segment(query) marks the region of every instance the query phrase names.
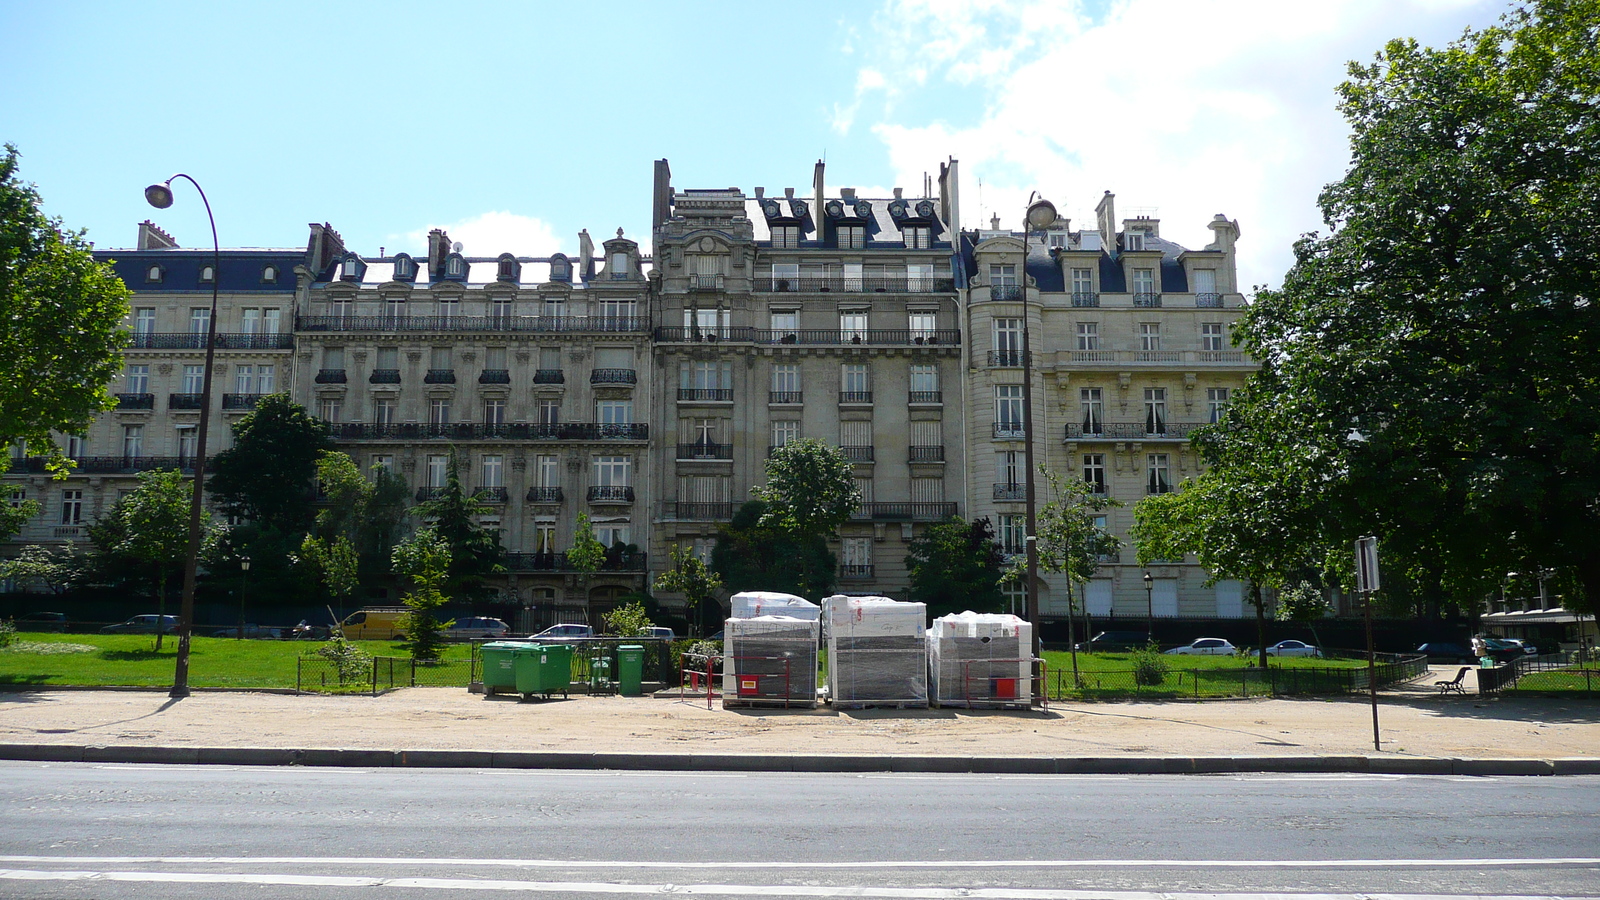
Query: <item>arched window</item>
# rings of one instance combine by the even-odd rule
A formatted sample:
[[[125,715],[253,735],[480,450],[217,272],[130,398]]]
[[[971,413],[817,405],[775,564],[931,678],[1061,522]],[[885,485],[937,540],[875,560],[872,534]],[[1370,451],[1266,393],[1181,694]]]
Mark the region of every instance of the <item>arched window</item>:
[[[211,266],[207,265],[202,267],[200,274],[200,281],[204,283],[208,283],[214,280],[215,274],[215,269]]]
[[[567,282],[571,280],[571,263],[565,256],[559,254],[551,258],[550,265],[550,277],[552,281]]]
[[[151,265],[147,272],[147,282],[162,282],[163,274],[162,268],[158,265]]]
[[[359,271],[359,263],[358,258],[352,255],[345,258],[342,265],[341,276],[346,279],[354,279],[358,277]]]
[[[275,283],[277,279],[277,268],[271,264],[264,267],[262,274],[262,281],[265,283]]]
[[[453,256],[449,258],[447,265],[447,273],[452,276],[459,276],[463,274],[463,260],[457,256]]]

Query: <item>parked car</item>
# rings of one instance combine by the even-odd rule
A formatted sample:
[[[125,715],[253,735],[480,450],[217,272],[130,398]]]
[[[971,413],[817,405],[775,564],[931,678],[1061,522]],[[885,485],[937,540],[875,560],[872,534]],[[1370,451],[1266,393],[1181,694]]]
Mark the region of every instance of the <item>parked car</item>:
[[[1506,663],[1511,662],[1525,655],[1526,651],[1524,646],[1520,641],[1498,638],[1485,638],[1487,654],[1498,663]]]
[[[1232,655],[1236,650],[1235,646],[1225,639],[1217,638],[1207,638],[1201,637],[1186,645],[1170,649],[1164,652],[1170,655]]]
[[[374,607],[363,608],[345,618],[339,625],[342,635],[349,640],[402,640],[405,636],[400,626],[401,618],[409,611],[404,607]]]
[[[174,633],[179,623],[179,616],[167,615],[146,614],[133,617],[122,623],[106,626],[100,629],[101,634],[155,634],[158,629],[165,634]]]
[[[1495,640],[1505,645],[1510,649],[1519,649],[1523,654],[1532,655],[1538,655],[1538,648],[1520,639],[1508,638],[1491,639]]]
[[[1122,652],[1134,650],[1144,646],[1149,642],[1150,637],[1146,632],[1124,631],[1102,631],[1086,642],[1081,642],[1075,645],[1075,649],[1081,652]]]
[[[657,639],[663,639],[669,641],[677,639],[675,633],[672,628],[661,626],[652,626],[646,636]]]
[[[264,626],[253,623],[247,623],[243,625],[243,637],[252,639],[263,638],[278,638],[282,636],[283,629],[273,626]],[[217,630],[212,636],[224,638],[240,636],[240,626],[234,626]]]
[[[1289,657],[1318,657],[1322,655],[1320,649],[1316,647],[1297,640],[1285,640],[1265,649],[1268,656]]]
[[[531,641],[577,641],[589,639],[595,636],[593,630],[589,625],[573,624],[558,624],[550,627],[530,637]]]
[[[498,618],[484,617],[466,617],[456,620],[446,631],[447,638],[453,640],[464,640],[502,637],[510,630],[508,624]]]
[[[1445,642],[1427,642],[1419,646],[1415,652],[1426,654],[1430,661],[1450,663],[1470,664],[1476,662],[1469,648],[1458,644]]]
[[[18,617],[15,622],[16,629],[20,632],[60,633],[65,632],[67,624],[67,614],[56,612],[37,612]]]

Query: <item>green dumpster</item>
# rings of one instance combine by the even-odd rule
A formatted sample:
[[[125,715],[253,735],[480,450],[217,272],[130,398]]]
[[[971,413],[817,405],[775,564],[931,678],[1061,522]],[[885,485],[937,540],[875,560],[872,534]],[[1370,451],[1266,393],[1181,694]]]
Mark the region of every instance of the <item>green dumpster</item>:
[[[564,645],[537,645],[522,647],[514,652],[515,690],[526,698],[542,693],[546,698],[557,691],[566,696],[570,685],[571,647]]]
[[[625,696],[640,696],[642,692],[642,674],[644,647],[640,645],[620,645],[618,649],[618,692]]]
[[[481,650],[482,680],[485,696],[492,696],[498,693],[509,693],[515,691],[516,685],[513,651],[533,646],[523,642],[492,642],[484,644]]]

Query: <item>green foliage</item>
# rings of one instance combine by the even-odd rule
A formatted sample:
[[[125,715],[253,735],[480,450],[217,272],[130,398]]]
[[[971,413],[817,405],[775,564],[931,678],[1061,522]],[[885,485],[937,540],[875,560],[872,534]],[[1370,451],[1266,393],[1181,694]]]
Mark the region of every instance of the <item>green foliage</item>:
[[[0,444],[23,440],[32,448],[47,449],[51,468],[61,473],[68,466],[50,433],[82,434],[97,414],[116,405],[107,388],[122,366],[121,351],[127,340],[119,325],[127,312],[130,292],[109,266],[95,261],[82,231],[65,231],[60,220],[43,215],[38,190],[17,176],[19,154],[15,146],[7,143],[0,159]],[[18,509],[0,509],[0,539],[13,534],[39,510],[31,500]],[[9,466],[9,459],[0,458],[0,474]]]
[[[336,633],[314,651],[316,656],[332,661],[338,673],[341,683],[358,682],[370,677],[373,658],[354,643],[346,640],[341,634]]]
[[[234,445],[218,454],[211,465],[206,486],[224,511],[247,518],[264,530],[274,530],[283,535],[295,546],[314,521],[313,489],[322,452],[334,449],[325,424],[284,393],[260,398],[254,409],[233,425]]]
[[[836,581],[835,555],[828,550],[824,535],[799,536],[765,524],[767,505],[758,499],[743,503],[728,524],[719,527],[711,558],[711,567],[731,589],[740,591],[755,590],[775,591],[809,597],[825,596],[833,591]]]
[[[0,619],[0,648],[9,648],[15,643],[17,631],[14,621],[9,619]]]
[[[1109,509],[1122,506],[1120,502],[1094,491],[1091,485],[1078,478],[1064,477],[1041,466],[1040,471],[1046,480],[1048,501],[1037,517],[1037,540],[1038,566],[1041,571],[1065,574],[1073,584],[1083,584],[1090,580],[1099,566],[1100,558],[1118,552],[1122,546],[1120,539],[1095,523],[1097,517]]]
[[[594,535],[592,524],[586,512],[579,512],[574,528],[573,544],[567,555],[568,562],[577,572],[591,573],[598,571],[605,560],[606,549]]]
[[[29,545],[22,548],[16,557],[0,561],[0,578],[12,578],[33,581],[43,585],[52,593],[58,594],[66,592],[86,580],[90,561],[77,553],[74,543],[67,543],[52,547]]]
[[[691,612],[691,622],[700,625],[700,617],[694,614],[715,602],[715,593],[722,588],[723,582],[717,574],[709,570],[700,557],[687,548],[673,546],[669,553],[669,568],[658,576],[654,584],[654,590],[680,593],[684,595],[687,609]]]
[[[1152,643],[1132,653],[1134,680],[1137,685],[1147,687],[1162,686],[1170,672],[1170,667],[1157,645]]]
[[[1281,289],[1259,291],[1237,334],[1264,368],[1251,379],[1248,404],[1231,410],[1224,428],[1200,445],[1225,484],[1263,484],[1263,478],[1237,478],[1259,455],[1288,493],[1304,495],[1287,513],[1314,525],[1293,534],[1299,556],[1323,556],[1302,537],[1343,549],[1362,532],[1379,535],[1387,572],[1405,571],[1435,609],[1458,597],[1473,605],[1511,570],[1570,567],[1592,596],[1600,593],[1600,555],[1593,552],[1593,535],[1600,532],[1600,321],[1595,317],[1600,249],[1600,4],[1593,0],[1542,0],[1514,10],[1497,26],[1467,33],[1441,50],[1393,40],[1371,63],[1352,65],[1339,104],[1351,127],[1351,168],[1318,200],[1328,231],[1304,236]]]
[[[635,637],[648,635],[653,624],[641,603],[634,601],[625,604],[607,612],[602,615],[607,633],[620,637]]]
[[[443,643],[443,630],[449,624],[438,619],[437,612],[450,599],[444,591],[452,560],[450,544],[430,525],[395,547],[392,558],[394,571],[411,582],[411,588],[402,601],[409,611],[401,617],[400,627],[407,639],[404,645],[416,660],[437,660]]]
[[[905,562],[910,578],[910,600],[927,604],[928,616],[933,617],[970,610],[976,612],[999,612],[1005,603],[1000,586],[1004,570],[1004,558],[987,517],[968,522],[955,517],[930,527],[911,542]]]
[[[329,540],[309,534],[303,540],[299,559],[314,570],[330,594],[336,597],[345,597],[352,593],[359,584],[358,572],[359,560],[353,545],[349,539],[342,535]]]
[[[1322,590],[1305,581],[1301,581],[1278,590],[1276,617],[1281,621],[1301,623],[1310,623],[1327,615],[1332,608]]]
[[[418,515],[431,522],[430,528],[448,547],[449,558],[447,584],[442,587],[451,597],[478,599],[492,592],[487,582],[491,575],[505,571],[506,551],[500,542],[498,529],[488,529],[478,524],[477,518],[489,510],[476,496],[466,495],[461,484],[456,455],[452,452],[447,472],[446,484],[437,497],[419,505]]]
[[[348,455],[337,451],[323,451],[317,462],[317,478],[326,503],[317,514],[313,531],[304,537],[298,559],[312,570],[335,598],[349,596],[358,587],[364,548],[367,558],[382,553],[385,564],[401,519],[404,515],[403,482],[383,467],[375,467],[372,480],[365,478]],[[396,481],[400,483],[402,501],[398,506],[391,501]],[[365,567],[370,571],[374,568],[370,563]]]
[[[861,505],[862,498],[855,484],[852,466],[842,449],[815,439],[801,439],[776,448],[765,463],[766,483],[752,488],[752,495],[766,504],[761,521],[763,526],[786,532],[798,538],[828,535],[844,524]]]

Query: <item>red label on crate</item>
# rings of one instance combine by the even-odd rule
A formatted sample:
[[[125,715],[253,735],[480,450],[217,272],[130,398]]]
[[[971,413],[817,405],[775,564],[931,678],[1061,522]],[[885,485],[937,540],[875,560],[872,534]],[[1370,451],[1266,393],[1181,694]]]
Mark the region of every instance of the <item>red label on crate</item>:
[[[992,682],[993,686],[993,696],[997,699],[1015,699],[1017,695],[1017,678],[993,678]]]
[[[739,676],[739,680],[738,691],[742,695],[759,693],[759,676]]]

